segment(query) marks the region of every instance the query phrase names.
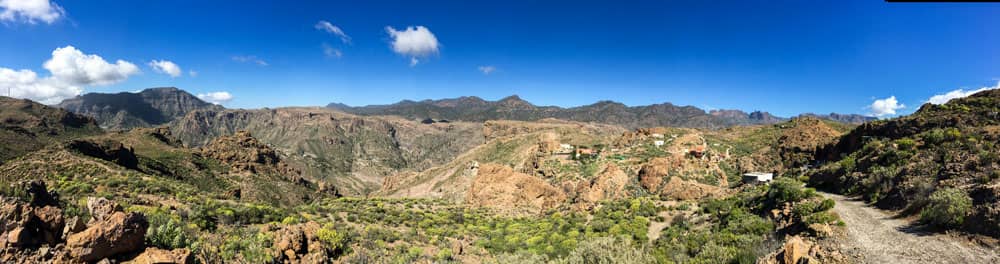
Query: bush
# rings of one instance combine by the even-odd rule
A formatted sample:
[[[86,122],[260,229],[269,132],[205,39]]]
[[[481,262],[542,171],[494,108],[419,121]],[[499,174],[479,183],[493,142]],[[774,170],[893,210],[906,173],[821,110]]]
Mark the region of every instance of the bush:
[[[643,249],[634,247],[630,238],[625,237],[602,237],[586,241],[582,243],[575,249],[570,252],[565,258],[554,261],[554,263],[651,263],[655,263],[653,256]]]
[[[801,183],[791,178],[787,178],[779,177],[773,181],[767,193],[767,198],[776,205],[785,203],[786,202],[797,202],[815,195],[815,191],[807,188],[803,188]]]
[[[962,224],[966,216],[971,212],[972,206],[972,199],[964,191],[953,188],[946,188],[936,191],[930,196],[928,205],[921,211],[920,217],[922,221],[936,226],[949,228],[958,226]]]
[[[168,215],[160,214],[151,214],[149,218],[150,224],[146,234],[146,238],[147,244],[158,248],[169,249],[184,248],[190,246],[192,240],[185,231],[182,224]]]
[[[343,252],[347,247],[348,242],[346,235],[342,232],[337,231],[332,224],[327,224],[317,232],[317,236],[322,243],[326,244],[329,249],[336,252]]]

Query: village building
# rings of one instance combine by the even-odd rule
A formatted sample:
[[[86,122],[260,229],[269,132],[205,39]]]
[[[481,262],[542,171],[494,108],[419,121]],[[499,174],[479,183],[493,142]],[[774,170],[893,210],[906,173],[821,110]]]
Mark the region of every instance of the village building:
[[[662,140],[657,140],[653,142],[654,144],[654,146],[659,147],[665,144],[666,143]]]
[[[745,183],[749,184],[768,183],[773,180],[773,173],[753,172],[743,174],[742,181]]]

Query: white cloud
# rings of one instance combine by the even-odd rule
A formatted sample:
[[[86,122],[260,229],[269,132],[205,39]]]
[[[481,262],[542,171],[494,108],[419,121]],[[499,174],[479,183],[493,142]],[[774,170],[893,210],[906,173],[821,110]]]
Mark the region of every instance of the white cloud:
[[[482,72],[483,74],[488,75],[496,71],[496,67],[494,66],[489,65],[485,66],[480,66],[479,65],[478,70]]]
[[[48,104],[54,104],[64,99],[81,94],[84,86],[105,85],[117,83],[125,80],[130,76],[140,72],[137,66],[127,61],[119,60],[113,64],[109,63],[98,55],[86,54],[71,46],[54,49],[51,58],[42,65],[51,73],[49,77],[40,77],[34,71],[26,69],[16,70],[0,67],[0,88],[9,88],[12,97],[25,98]]]
[[[205,101],[210,102],[216,104],[222,104],[232,101],[233,97],[230,93],[223,91],[219,92],[199,93],[197,97]]]
[[[423,26],[410,26],[403,30],[397,30],[387,25],[386,30],[392,38],[391,46],[393,51],[398,54],[411,57],[411,66],[415,65],[420,62],[418,58],[422,58],[439,53],[439,43],[436,37],[430,30]]]
[[[148,65],[158,72],[167,74],[173,77],[177,77],[181,76],[183,72],[179,66],[171,61],[163,60],[154,60],[150,62],[149,61]]]
[[[193,70],[189,70],[188,73],[190,77],[197,77],[199,73],[198,72]]]
[[[24,69],[20,70],[16,70],[0,67],[0,87],[4,88],[4,96],[8,95],[15,98],[26,98],[46,104],[53,104],[58,103],[62,100],[68,98],[78,95],[83,91],[81,87],[73,85],[68,85],[58,80],[51,77],[45,78],[39,78],[37,74],[33,71]]]
[[[245,63],[254,63],[260,66],[268,66],[269,64],[265,61],[253,55],[248,55],[250,56],[233,56],[232,59],[233,61]]]
[[[63,17],[65,13],[64,9],[55,3],[48,0],[0,0],[0,20],[5,21],[21,21],[32,24],[36,23],[39,21],[50,24]]]
[[[128,76],[140,73],[139,67],[129,62],[122,60],[118,60],[113,64],[106,61],[100,56],[92,54],[86,54],[72,46],[63,47],[55,49],[52,53],[52,58],[44,63],[43,67],[51,72],[54,77],[60,80],[79,85],[105,85],[117,83],[126,80]]]
[[[321,30],[339,37],[343,43],[347,44],[351,42],[351,37],[348,36],[342,29],[335,25],[325,20],[320,20],[314,27],[319,30]]]
[[[978,89],[972,90],[957,89],[943,94],[934,95],[927,100],[927,103],[936,104],[940,105],[948,102],[953,99],[966,97],[979,92],[996,89],[1000,89],[1000,82],[994,86],[990,87],[983,87]]]
[[[326,43],[323,43],[322,47],[324,55],[327,57],[334,58],[339,58],[343,55],[341,51],[331,46]]]
[[[900,104],[894,96],[890,96],[890,97],[882,99],[877,99],[868,107],[871,111],[871,115],[878,117],[888,116],[891,115],[895,115],[897,110],[905,108],[905,104]]]

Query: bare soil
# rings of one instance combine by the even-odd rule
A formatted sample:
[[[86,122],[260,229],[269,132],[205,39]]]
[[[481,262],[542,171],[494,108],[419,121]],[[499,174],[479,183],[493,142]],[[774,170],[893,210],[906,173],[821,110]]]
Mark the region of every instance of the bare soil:
[[[864,202],[839,195],[823,193],[823,195],[836,201],[836,205],[833,210],[838,214],[846,224],[846,237],[838,238],[839,248],[846,254],[856,256],[861,263],[1000,263],[1000,256],[996,250],[985,247],[955,235],[928,231],[912,221],[904,218],[896,217],[893,213],[884,211],[868,206]]]

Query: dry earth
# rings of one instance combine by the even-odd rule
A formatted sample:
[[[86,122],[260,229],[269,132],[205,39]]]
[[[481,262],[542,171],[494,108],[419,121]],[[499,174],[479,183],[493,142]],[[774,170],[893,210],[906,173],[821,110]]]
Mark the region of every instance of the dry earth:
[[[852,255],[859,255],[860,263],[1000,263],[1000,256],[996,251],[947,234],[922,232],[909,220],[896,217],[890,213],[868,206],[862,202],[844,196],[824,193],[823,195],[836,201],[836,205],[833,210],[840,215],[847,227],[847,236],[839,244],[843,252]]]

